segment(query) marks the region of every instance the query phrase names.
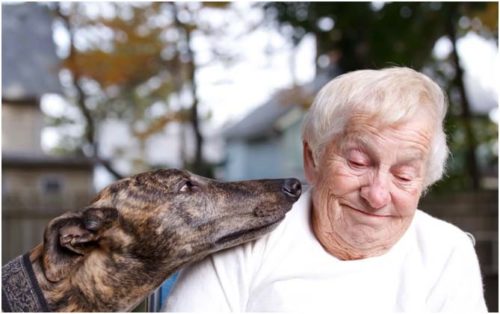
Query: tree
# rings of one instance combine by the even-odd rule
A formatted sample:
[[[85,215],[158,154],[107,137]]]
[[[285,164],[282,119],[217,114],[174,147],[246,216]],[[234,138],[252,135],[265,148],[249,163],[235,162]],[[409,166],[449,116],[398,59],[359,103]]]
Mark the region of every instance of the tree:
[[[64,69],[69,72],[69,86],[72,87],[74,101],[83,115],[85,123],[83,145],[84,152],[100,161],[116,178],[124,176],[109,163],[100,158],[100,152],[96,127],[106,119],[112,117],[118,117],[128,120],[132,133],[141,141],[145,140],[145,131],[138,128],[145,119],[145,111],[152,103],[161,102],[167,107],[166,98],[173,92],[168,65],[172,61],[161,56],[165,45],[160,38],[163,25],[152,27],[146,24],[148,16],[155,13],[156,8],[116,4],[106,9],[114,13],[111,17],[91,17],[81,13],[87,10],[89,5],[82,3],[55,5],[54,10],[69,34],[69,52],[64,61]],[[103,40],[102,36],[95,36],[105,32],[111,35],[109,39]],[[153,88],[148,82],[155,78],[157,82]],[[127,15],[131,18],[123,18]]]
[[[463,71],[456,48],[456,41],[467,32],[473,30],[487,37],[496,38],[498,31],[498,21],[495,17],[498,13],[498,3],[424,3],[420,2],[404,3],[400,2],[388,3],[377,6],[371,3],[337,3],[309,2],[273,3],[263,5],[269,16],[283,31],[290,28],[294,31],[288,33],[293,43],[297,44],[306,34],[314,34],[317,40],[317,51],[318,59],[326,56],[343,72],[364,68],[374,68],[392,65],[404,65],[419,69],[429,68],[434,72],[438,72],[435,61],[432,56],[432,49],[438,39],[444,36],[448,37],[453,45],[450,57],[453,68],[452,77],[440,75],[447,90],[458,90],[458,102],[461,108],[458,112],[460,123],[464,130],[467,161],[465,166],[471,179],[468,185],[473,189],[479,189],[479,174],[475,152],[478,144],[472,124],[473,119],[463,81]],[[464,16],[479,22],[465,25],[459,21]],[[492,123],[482,119],[483,123]]]
[[[127,121],[132,133],[142,149],[149,137],[164,129],[167,124],[172,122],[189,123],[194,131],[195,152],[193,161],[184,159],[184,167],[205,175],[210,175],[202,154],[203,138],[199,125],[198,102],[196,83],[196,65],[191,41],[192,33],[199,27],[196,23],[196,14],[204,6],[226,8],[226,4],[207,3],[203,6],[196,6],[173,3],[154,3],[135,4],[123,3],[109,4],[101,9],[109,13],[92,16],[85,13],[87,9],[98,4],[68,3],[53,6],[55,12],[69,35],[69,49],[64,61],[64,68],[69,74],[68,86],[85,122],[82,152],[99,160],[116,178],[124,176],[109,163],[101,159],[96,126],[112,116]],[[161,114],[152,115],[150,109],[153,105],[162,107]],[[144,158],[139,158],[138,171],[147,169],[148,165],[144,164]],[[178,100],[187,93],[189,100],[183,102]],[[177,108],[173,109],[172,102],[177,102]]]

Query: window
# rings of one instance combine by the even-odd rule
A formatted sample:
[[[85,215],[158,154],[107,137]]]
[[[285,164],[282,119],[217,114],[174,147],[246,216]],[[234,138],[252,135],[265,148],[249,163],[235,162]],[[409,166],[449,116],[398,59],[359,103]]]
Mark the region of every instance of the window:
[[[46,177],[42,178],[42,191],[43,193],[54,194],[59,194],[61,193],[63,188],[62,179],[58,177]]]

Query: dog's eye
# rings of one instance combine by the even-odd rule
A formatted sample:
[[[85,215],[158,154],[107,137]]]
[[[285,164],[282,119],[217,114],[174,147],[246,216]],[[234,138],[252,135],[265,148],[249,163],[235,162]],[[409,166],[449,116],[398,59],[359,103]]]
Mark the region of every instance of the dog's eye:
[[[179,190],[179,192],[190,192],[194,190],[195,188],[194,184],[191,181],[187,180],[183,182]]]

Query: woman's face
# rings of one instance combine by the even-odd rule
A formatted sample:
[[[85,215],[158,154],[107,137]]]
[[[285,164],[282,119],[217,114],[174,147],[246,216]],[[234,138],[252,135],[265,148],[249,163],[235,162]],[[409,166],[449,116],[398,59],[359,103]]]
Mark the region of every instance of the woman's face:
[[[342,259],[357,259],[380,255],[390,249],[402,236],[410,224],[414,215],[422,192],[431,137],[429,119],[420,119],[392,127],[381,128],[362,115],[355,115],[351,120],[344,134],[335,138],[327,146],[317,162],[313,161],[309,152],[305,152],[305,164],[306,176],[314,188],[312,193],[313,205],[313,228],[322,245],[332,254]],[[308,151],[308,145],[303,148]]]

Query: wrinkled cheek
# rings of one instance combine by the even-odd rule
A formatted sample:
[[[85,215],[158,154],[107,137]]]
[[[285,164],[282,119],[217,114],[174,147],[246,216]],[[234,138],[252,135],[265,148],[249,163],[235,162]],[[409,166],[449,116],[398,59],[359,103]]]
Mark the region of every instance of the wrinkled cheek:
[[[342,196],[357,190],[361,185],[363,181],[363,177],[354,175],[350,173],[340,171],[333,175],[325,181],[325,185],[338,197],[342,197]]]
[[[404,199],[400,199],[396,198],[395,203],[396,208],[401,208],[402,210],[402,216],[413,216],[418,206],[419,200],[421,196],[421,189],[415,188],[414,190],[410,191],[408,191],[406,197],[405,195]]]
[[[402,217],[407,218],[412,218],[415,213],[418,206],[418,202],[409,202],[405,204],[404,207],[402,206],[399,208],[403,208],[400,213]]]
[[[317,200],[318,205],[327,204],[328,201],[331,196],[332,193],[329,185],[325,183],[320,183],[319,185],[315,187],[316,191],[315,196],[316,202]]]

